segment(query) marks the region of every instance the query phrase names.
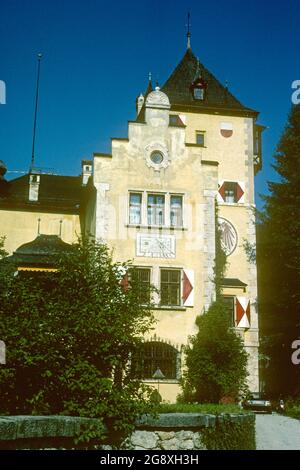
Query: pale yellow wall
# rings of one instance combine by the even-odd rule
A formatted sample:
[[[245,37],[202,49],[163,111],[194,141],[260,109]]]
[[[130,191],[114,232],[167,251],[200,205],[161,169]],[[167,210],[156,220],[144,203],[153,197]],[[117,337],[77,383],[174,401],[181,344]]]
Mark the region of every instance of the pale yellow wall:
[[[172,159],[169,167],[158,174],[155,170],[146,166],[143,150],[147,137],[153,140],[153,130],[143,126],[143,130],[146,134],[146,139],[141,132],[137,124],[137,132],[131,128],[132,138],[128,144],[113,141],[113,158],[95,157],[94,162],[94,184],[109,183],[109,190],[105,191],[105,206],[106,216],[104,220],[105,231],[102,235],[112,249],[116,260],[123,261],[132,259],[137,266],[186,268],[194,270],[195,276],[195,305],[179,311],[173,309],[156,311],[155,315],[159,320],[156,327],[156,332],[161,338],[169,340],[173,343],[181,345],[186,343],[189,335],[195,331],[195,322],[196,316],[202,313],[204,292],[203,287],[204,241],[204,205],[202,181],[203,171],[201,160],[190,155],[188,150],[184,145],[184,131],[171,128],[168,137],[168,148],[176,147],[177,152],[172,153]],[[128,190],[142,190],[184,194],[184,203],[186,210],[184,225],[186,230],[152,229],[142,228],[138,230],[132,227],[128,227]],[[137,230],[141,233],[176,234],[176,259],[136,257],[136,238]],[[213,169],[215,184],[215,188],[217,183],[217,170]],[[103,219],[100,223],[102,230],[103,226]],[[161,138],[159,130],[157,139]],[[157,278],[157,288],[159,283]]]
[[[203,160],[215,160],[219,162],[219,176],[220,180],[239,180],[244,181],[246,169],[245,164],[245,152],[251,152],[251,142],[248,142],[247,127],[247,123],[253,120],[242,117],[226,116],[208,114],[184,113],[186,120],[186,143],[196,143],[196,131],[199,130],[205,131],[205,147],[198,150]],[[229,138],[224,138],[220,132],[220,122],[230,122],[233,126],[233,135]]]
[[[183,119],[187,128],[173,128],[168,126],[168,112],[155,110],[152,114],[146,112],[147,124],[129,123],[129,141],[112,140],[112,158],[95,156],[94,161],[94,182],[97,192],[96,208],[94,221],[96,237],[107,242],[112,249],[115,259],[119,261],[133,260],[135,265],[151,267],[153,271],[152,279],[159,289],[159,267],[173,267],[193,270],[195,274],[194,293],[195,297],[194,306],[179,310],[155,310],[155,316],[158,321],[154,331],[158,337],[178,347],[187,342],[189,335],[196,332],[195,319],[213,299],[211,281],[213,277],[214,239],[213,201],[217,194],[219,182],[223,180],[244,182],[246,201],[242,204],[220,204],[219,215],[227,219],[234,225],[238,235],[238,247],[228,258],[228,267],[226,277],[238,278],[247,284],[246,292],[237,289],[237,294],[248,297],[251,302],[251,330],[240,332],[251,355],[249,362],[250,377],[249,381],[252,390],[258,390],[257,350],[258,342],[258,325],[256,307],[256,268],[249,265],[243,246],[244,240],[255,241],[255,231],[250,216],[254,203],[253,151],[252,136],[253,121],[249,118],[202,114],[185,113]],[[184,197],[184,231],[178,230],[170,231],[168,227],[148,230],[146,226],[138,228],[128,226],[128,195],[130,190],[149,192],[181,193]],[[136,233],[176,234],[176,259],[136,257]],[[169,167],[160,171],[156,171],[147,165],[145,149],[148,145],[163,145],[169,152]],[[164,399],[174,401],[178,392],[178,387],[173,384],[161,384],[161,391]],[[220,133],[220,122],[231,122],[233,126],[233,136],[225,139]],[[205,148],[184,145],[196,142],[196,130],[205,131],[206,139]],[[218,162],[218,166],[203,165],[203,161]]]
[[[181,392],[182,394],[182,391],[178,383],[162,382],[161,380],[158,385],[157,381],[150,381],[152,382],[145,381],[145,383],[155,390],[159,390],[159,392],[162,397],[164,402],[168,403],[172,403],[176,402],[176,399]]]
[[[80,236],[81,232],[79,217],[79,215],[59,214],[42,213],[34,212],[22,211],[0,210],[0,236],[6,236],[5,249],[11,254],[21,245],[35,239],[38,234],[38,219],[40,219],[40,234],[59,235],[60,225],[60,220],[62,220],[62,240],[67,243],[74,243],[77,239],[77,235]]]

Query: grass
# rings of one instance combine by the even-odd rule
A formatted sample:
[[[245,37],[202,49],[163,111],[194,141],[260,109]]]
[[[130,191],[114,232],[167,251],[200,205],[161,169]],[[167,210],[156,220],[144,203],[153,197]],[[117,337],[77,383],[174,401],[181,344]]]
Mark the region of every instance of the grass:
[[[242,413],[245,411],[237,405],[233,404],[198,404],[194,403],[188,404],[167,404],[161,403],[158,407],[157,413],[204,413],[213,414],[217,415],[223,413]]]

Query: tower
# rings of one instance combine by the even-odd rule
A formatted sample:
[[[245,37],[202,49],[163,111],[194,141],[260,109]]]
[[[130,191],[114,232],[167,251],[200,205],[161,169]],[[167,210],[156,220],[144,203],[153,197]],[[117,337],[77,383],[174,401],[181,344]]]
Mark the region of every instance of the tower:
[[[174,401],[179,390],[178,380],[181,374],[182,347],[187,343],[189,335],[196,333],[196,317],[204,312],[215,298],[213,275],[215,252],[215,200],[219,205],[219,223],[222,233],[222,245],[227,255],[228,265],[226,277],[222,282],[222,293],[227,303],[232,325],[243,338],[249,357],[249,386],[252,391],[258,391],[258,321],[256,307],[256,267],[248,261],[243,245],[245,240],[255,244],[254,206],[254,176],[261,166],[261,134],[263,127],[256,124],[258,113],[237,100],[194,55],[188,35],[188,47],[183,57],[162,88],[148,89],[138,102],[136,119],[128,124],[128,138],[112,139],[112,154],[94,153],[93,184],[96,190],[95,205],[88,216],[97,239],[105,241],[113,250],[116,261],[133,259],[139,283],[146,288],[151,282],[160,290],[154,299],[157,322],[154,335],[145,338],[144,379],[153,384],[153,373],[159,367],[165,378],[160,381],[160,390],[164,399]]]

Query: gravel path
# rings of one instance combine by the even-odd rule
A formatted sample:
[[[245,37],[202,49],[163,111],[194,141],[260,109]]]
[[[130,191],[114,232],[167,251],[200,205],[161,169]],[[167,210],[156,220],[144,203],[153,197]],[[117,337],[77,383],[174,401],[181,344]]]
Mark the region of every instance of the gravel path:
[[[260,414],[256,414],[256,438],[257,450],[300,450],[300,420],[295,419],[275,414],[270,415]]]

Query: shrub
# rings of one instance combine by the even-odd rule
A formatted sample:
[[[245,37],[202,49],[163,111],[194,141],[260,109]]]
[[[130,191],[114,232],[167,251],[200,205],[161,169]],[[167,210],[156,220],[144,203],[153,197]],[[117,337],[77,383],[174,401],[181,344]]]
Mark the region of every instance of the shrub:
[[[199,330],[196,335],[190,338],[189,344],[186,348],[186,371],[183,377],[182,385],[183,389],[182,401],[199,402],[206,402],[217,403],[225,397],[230,397],[232,402],[237,399],[240,392],[246,390],[247,366],[247,354],[242,340],[230,325],[229,317],[225,305],[220,300],[211,305],[207,312],[197,318],[197,323]]]

